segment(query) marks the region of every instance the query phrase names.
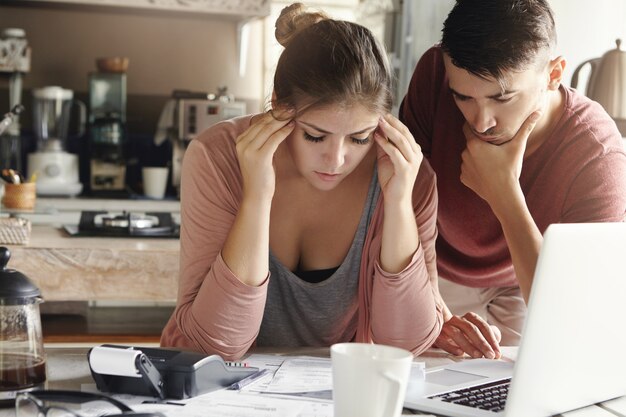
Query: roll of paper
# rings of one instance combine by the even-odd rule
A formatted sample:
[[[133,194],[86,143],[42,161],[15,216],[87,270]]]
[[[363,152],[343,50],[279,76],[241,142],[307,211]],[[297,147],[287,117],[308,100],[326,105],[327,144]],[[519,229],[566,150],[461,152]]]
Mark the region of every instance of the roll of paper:
[[[91,369],[98,374],[122,376],[141,378],[141,375],[135,366],[136,358],[142,354],[141,350],[115,348],[99,346],[92,348],[89,357],[89,361]]]

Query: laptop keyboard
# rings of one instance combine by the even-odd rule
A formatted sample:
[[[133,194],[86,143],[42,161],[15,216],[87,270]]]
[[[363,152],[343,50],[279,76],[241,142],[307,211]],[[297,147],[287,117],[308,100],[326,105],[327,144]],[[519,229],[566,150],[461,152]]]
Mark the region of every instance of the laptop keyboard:
[[[471,387],[433,396],[428,398],[439,399],[446,402],[458,404],[490,411],[497,412],[504,410],[511,379],[507,379]]]

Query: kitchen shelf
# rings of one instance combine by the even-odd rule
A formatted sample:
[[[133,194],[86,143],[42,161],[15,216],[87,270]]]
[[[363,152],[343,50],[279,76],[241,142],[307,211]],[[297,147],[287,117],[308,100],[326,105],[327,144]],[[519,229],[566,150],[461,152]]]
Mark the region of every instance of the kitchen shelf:
[[[124,12],[131,10],[153,12],[161,14],[175,14],[197,18],[202,17],[230,20],[236,23],[235,29],[237,38],[238,71],[241,77],[245,76],[246,57],[247,57],[250,32],[249,26],[252,21],[269,16],[271,12],[271,0],[18,0],[4,0],[8,5],[17,6],[56,6],[65,8],[78,7],[96,10],[114,10]]]
[[[214,15],[222,17],[231,17],[237,20],[246,20],[251,18],[268,16],[270,13],[270,0],[22,0],[21,3],[42,4],[73,5],[80,6],[116,8],[130,9],[129,8],[144,10],[168,12],[178,12],[198,14]]]

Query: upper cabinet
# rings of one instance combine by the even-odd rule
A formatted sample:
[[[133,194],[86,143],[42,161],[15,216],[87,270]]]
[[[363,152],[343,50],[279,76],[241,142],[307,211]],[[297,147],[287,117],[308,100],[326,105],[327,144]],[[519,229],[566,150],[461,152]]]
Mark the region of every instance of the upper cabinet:
[[[199,13],[231,17],[237,20],[258,17],[268,16],[270,13],[270,6],[271,0],[22,0],[22,2],[45,4],[74,5],[86,6],[142,9],[155,11]]]

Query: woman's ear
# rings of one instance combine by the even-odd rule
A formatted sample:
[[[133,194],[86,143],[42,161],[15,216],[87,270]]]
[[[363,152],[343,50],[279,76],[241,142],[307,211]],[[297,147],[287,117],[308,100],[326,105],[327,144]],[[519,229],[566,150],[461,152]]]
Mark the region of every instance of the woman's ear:
[[[558,56],[550,61],[548,65],[549,75],[548,90],[557,90],[561,84],[564,72],[566,65],[566,60],[562,56]]]
[[[271,107],[273,110],[276,106],[276,94],[274,90],[272,91],[271,100]]]

